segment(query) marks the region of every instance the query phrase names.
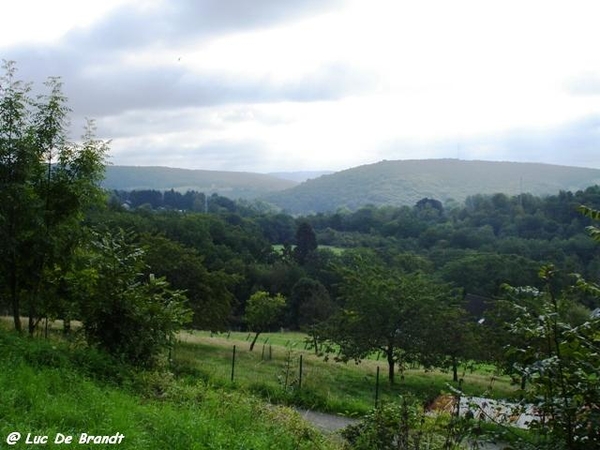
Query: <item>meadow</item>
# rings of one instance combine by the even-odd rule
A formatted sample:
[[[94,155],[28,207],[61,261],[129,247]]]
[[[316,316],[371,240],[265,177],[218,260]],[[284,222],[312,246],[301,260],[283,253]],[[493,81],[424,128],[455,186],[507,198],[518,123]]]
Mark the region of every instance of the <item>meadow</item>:
[[[0,328],[0,363],[4,369],[0,372],[0,437],[2,443],[11,438],[18,439],[12,448],[31,448],[33,442],[43,445],[62,445],[56,442],[69,438],[81,448],[114,448],[115,444],[79,443],[84,434],[105,440],[123,435],[116,446],[120,449],[147,449],[151,448],[188,449],[335,449],[338,445],[308,426],[294,410],[269,404],[243,392],[217,388],[199,379],[177,380],[165,370],[147,371],[131,369],[105,354],[75,342],[68,343],[50,335],[49,339],[22,337]]]
[[[216,334],[198,331],[182,331],[169,356],[158,369],[148,370],[135,369],[75,339],[66,341],[55,327],[50,326],[48,338],[41,335],[28,339],[9,331],[5,323],[0,325],[0,363],[5,368],[0,374],[0,437],[4,441],[11,433],[18,432],[22,438],[13,448],[28,448],[25,439],[48,439],[48,445],[54,445],[55,440],[70,437],[77,443],[85,433],[98,439],[123,435],[118,447],[124,449],[166,448],[179,449],[233,448],[240,449],[339,449],[343,446],[338,438],[320,432],[304,421],[294,409],[298,407],[352,417],[361,417],[372,412],[375,405],[377,366],[381,368],[378,398],[379,405],[399,403],[402,397],[424,404],[456,387],[451,381],[451,373],[413,368],[406,369],[393,387],[386,382],[385,363],[375,356],[358,364],[327,361],[306,346],[306,335],[302,333],[280,332],[262,334],[253,352],[248,351],[252,334],[239,332]],[[467,394],[503,398],[514,396],[515,388],[506,377],[495,377],[492,368],[480,366],[475,371],[464,369],[460,388]],[[81,448],[103,448],[103,444],[88,443]],[[232,382],[232,362],[235,345],[235,364]],[[302,379],[300,384],[300,357],[302,357]]]
[[[510,398],[515,395],[516,386],[512,385],[509,378],[495,374],[493,367],[483,365],[462,368],[460,384],[453,383],[451,373],[438,370],[426,370],[421,367],[405,368],[393,386],[387,382],[387,364],[375,355],[357,364],[353,361],[346,363],[334,361],[333,355],[327,360],[306,346],[306,334],[294,332],[278,332],[261,334],[254,350],[250,353],[249,348],[252,335],[248,333],[236,332],[217,334],[195,331],[181,333],[172,354],[172,362],[175,372],[182,376],[200,378],[213,385],[229,389],[238,389],[255,394],[271,402],[294,405],[305,408],[351,416],[361,416],[371,411],[377,398],[378,403],[395,402],[402,396],[412,397],[424,404],[430,403],[439,395],[460,388],[465,394],[493,398]],[[378,384],[377,373],[378,366],[380,371]],[[302,356],[302,370],[299,364]],[[235,364],[233,351],[235,345]]]

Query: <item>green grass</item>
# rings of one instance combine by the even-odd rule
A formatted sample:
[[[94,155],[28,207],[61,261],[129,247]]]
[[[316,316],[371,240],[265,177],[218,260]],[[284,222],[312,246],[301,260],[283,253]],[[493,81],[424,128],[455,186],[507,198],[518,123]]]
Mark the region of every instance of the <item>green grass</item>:
[[[209,333],[182,333],[172,355],[171,370],[140,371],[124,366],[101,352],[74,342],[68,343],[61,340],[58,332],[50,333],[50,339],[21,337],[0,328],[0,437],[3,441],[13,431],[48,437],[52,441],[57,434],[70,435],[77,441],[82,433],[111,436],[120,433],[125,436],[119,448],[128,449],[167,448],[176,449],[335,449],[340,445],[310,428],[292,409],[272,404],[287,404],[348,415],[364,415],[374,406],[376,367],[381,366],[380,402],[397,401],[399,396],[409,394],[423,401],[449,389],[450,373],[426,372],[420,369],[408,370],[395,386],[389,386],[385,379],[385,365],[376,360],[368,360],[358,365],[324,361],[304,348],[305,336],[301,333],[268,333],[260,338],[254,352],[249,352],[248,333],[213,335]],[[497,380],[490,391],[490,373],[465,373],[463,388],[468,393],[501,397],[514,390],[505,379]],[[235,381],[231,382],[232,345],[236,345]],[[299,355],[303,357],[302,389],[299,389]],[[89,444],[79,448],[105,448],[109,446]],[[21,441],[14,448],[28,448]]]
[[[420,368],[406,370],[403,375],[397,374],[396,384],[391,387],[387,381],[387,364],[374,358],[366,360],[357,365],[353,362],[345,363],[324,360],[305,348],[305,335],[301,333],[266,333],[260,336],[253,352],[248,351],[252,336],[247,333],[234,333],[215,335],[204,332],[182,333],[173,355],[176,369],[179,373],[201,378],[211,384],[230,389],[241,389],[255,393],[273,402],[292,404],[322,411],[339,413],[347,415],[362,415],[370,411],[375,403],[376,377],[377,367],[380,366],[379,400],[384,401],[394,401],[401,395],[410,394],[425,402],[432,400],[442,392],[447,392],[456,385],[451,382],[451,374],[438,371],[426,371]],[[492,371],[461,372],[463,380],[461,388],[466,394],[500,398],[510,397],[516,391],[507,377],[494,377]],[[236,348],[234,383],[230,382],[234,344]],[[298,390],[300,354],[303,358],[302,385]]]
[[[215,388],[197,379],[176,380],[166,372],[139,372],[119,365],[107,356],[88,348],[78,347],[57,341],[25,338],[0,330],[0,363],[4,369],[0,372],[0,438],[4,441],[9,433],[16,431],[22,433],[22,440],[12,448],[28,448],[23,441],[28,433],[39,436],[48,436],[51,444],[57,434],[72,435],[76,442],[82,432],[94,435],[114,435],[119,432],[125,436],[118,449],[142,449],[157,448],[182,449],[324,449],[335,448],[333,444],[305,424],[296,413],[286,408],[268,406],[262,401],[241,392]],[[77,448],[107,448],[112,446],[89,444]]]

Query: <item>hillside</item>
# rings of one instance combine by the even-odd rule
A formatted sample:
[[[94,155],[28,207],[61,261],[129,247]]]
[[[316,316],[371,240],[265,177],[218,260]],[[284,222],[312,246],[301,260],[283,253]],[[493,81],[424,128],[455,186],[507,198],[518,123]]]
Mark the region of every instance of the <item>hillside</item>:
[[[239,198],[254,198],[275,191],[286,189],[295,186],[296,182],[269,175],[254,173],[182,169],[161,167],[121,166],[108,166],[103,186],[108,189],[131,191],[132,190],[158,190],[162,191],[172,189],[183,192],[189,190],[193,190],[210,194],[215,193],[234,199]]]
[[[172,373],[161,371],[145,371],[120,364],[116,360],[96,350],[67,344],[51,335],[49,339],[26,338],[4,330],[0,323],[0,363],[4,369],[0,372],[0,432],[5,442],[17,449],[54,447],[63,448],[88,448],[130,450],[162,449],[183,450],[203,448],[231,449],[334,450],[342,447],[305,423],[295,411],[281,406],[274,406],[241,392],[235,394],[209,385],[200,379],[174,377]]]
[[[333,171],[295,171],[293,172],[272,172],[267,174],[269,175],[286,180],[290,180],[299,183],[303,182],[307,180],[319,177],[325,175],[333,173]]]
[[[540,196],[557,193],[561,190],[577,190],[600,183],[600,170],[535,163],[468,161],[452,159],[432,160],[408,160],[386,161],[357,167],[312,179],[290,189],[267,195],[263,198],[291,213],[301,213],[333,211],[344,206],[352,210],[367,204],[413,205],[424,197],[434,198],[443,202],[452,199],[462,203],[468,195],[501,193],[515,195],[522,192]]]

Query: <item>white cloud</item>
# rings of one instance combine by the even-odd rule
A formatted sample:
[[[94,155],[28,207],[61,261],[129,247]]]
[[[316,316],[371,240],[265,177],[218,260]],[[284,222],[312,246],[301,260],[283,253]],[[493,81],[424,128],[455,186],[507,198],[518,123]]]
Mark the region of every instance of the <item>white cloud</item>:
[[[384,158],[457,157],[525,160],[568,163],[600,167],[595,157],[598,138],[589,119],[600,116],[600,52],[595,48],[600,36],[596,21],[600,8],[594,1],[513,1],[483,2],[474,0],[403,2],[388,0],[347,0],[282,2],[278,0],[207,0],[126,2],[46,2],[36,10],[47,20],[26,22],[33,7],[27,0],[11,4],[12,23],[26,23],[22,31],[0,31],[0,46],[9,58],[15,57],[27,78],[39,79],[49,75],[62,75],[76,114],[98,117],[99,133],[113,139],[113,162],[221,169],[229,163],[238,170],[339,169]],[[582,134],[576,140],[573,129]]]

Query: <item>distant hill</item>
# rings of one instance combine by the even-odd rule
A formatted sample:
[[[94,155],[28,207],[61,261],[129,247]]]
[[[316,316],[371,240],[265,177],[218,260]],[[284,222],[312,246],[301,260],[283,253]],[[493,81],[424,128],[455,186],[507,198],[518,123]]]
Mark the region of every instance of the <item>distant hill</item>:
[[[276,172],[268,173],[268,175],[287,180],[296,181],[294,182],[300,183],[310,179],[316,178],[325,175],[333,173],[333,171],[295,171],[293,172]]]
[[[264,199],[291,213],[302,213],[332,211],[342,207],[356,209],[367,204],[382,205],[413,205],[424,197],[434,198],[443,202],[450,199],[463,202],[468,195],[502,193],[513,196],[522,192],[540,196],[555,194],[562,190],[576,191],[600,183],[600,170],[535,163],[468,161],[452,159],[436,159],[432,160],[409,160],[387,161],[357,167],[312,179],[286,190],[265,195]]]
[[[145,190],[149,189],[163,191],[172,189],[183,192],[193,190],[210,194],[214,193],[234,199],[241,198],[253,198],[295,186],[297,182],[286,180],[273,176],[255,173],[182,169],[162,167],[120,166],[107,166],[103,188],[129,191],[134,190]]]

